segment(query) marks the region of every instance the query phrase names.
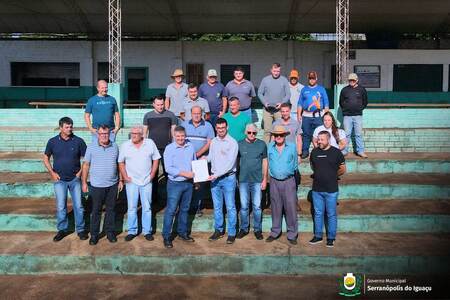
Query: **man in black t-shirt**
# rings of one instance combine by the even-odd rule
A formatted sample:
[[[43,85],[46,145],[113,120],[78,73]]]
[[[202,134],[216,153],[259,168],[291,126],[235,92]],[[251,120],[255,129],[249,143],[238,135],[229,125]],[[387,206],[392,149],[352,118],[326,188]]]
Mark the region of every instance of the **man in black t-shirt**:
[[[342,175],[346,172],[345,159],[340,150],[330,145],[329,141],[331,136],[329,132],[325,131],[321,131],[318,136],[318,147],[311,152],[310,161],[311,167],[313,171],[313,180],[312,193],[314,212],[314,236],[309,244],[316,244],[322,242],[324,219],[325,211],[328,219],[327,239],[327,247],[333,247],[336,236],[337,226],[337,213],[336,209],[338,196],[338,176]]]
[[[154,98],[153,105],[154,110],[145,114],[143,119],[144,131],[144,137],[147,137],[153,140],[162,158],[166,146],[172,142],[173,132],[177,123],[177,119],[174,113],[165,109],[164,104],[164,95],[159,95]],[[159,170],[153,181],[153,199],[157,199],[158,192]],[[160,167],[164,175],[166,175],[163,160],[161,159]]]

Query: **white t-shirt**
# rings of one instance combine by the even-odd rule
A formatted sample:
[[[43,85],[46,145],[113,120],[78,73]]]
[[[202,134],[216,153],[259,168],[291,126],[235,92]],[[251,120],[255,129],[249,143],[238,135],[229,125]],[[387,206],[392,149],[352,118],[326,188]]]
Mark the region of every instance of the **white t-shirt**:
[[[301,91],[302,90],[304,86],[300,83],[298,83],[294,86],[293,86],[290,84],[289,83],[291,96],[290,99],[291,106],[291,111],[292,113],[296,113],[297,111],[297,106]]]
[[[317,138],[319,133],[322,131],[328,131],[330,134],[331,135],[330,140],[330,145],[338,149],[339,149],[339,146],[335,138],[332,133],[332,129],[331,128],[327,129],[323,124],[315,129],[313,134],[313,138]],[[340,129],[338,129],[339,139],[342,140],[346,140],[346,134],[344,130]]]

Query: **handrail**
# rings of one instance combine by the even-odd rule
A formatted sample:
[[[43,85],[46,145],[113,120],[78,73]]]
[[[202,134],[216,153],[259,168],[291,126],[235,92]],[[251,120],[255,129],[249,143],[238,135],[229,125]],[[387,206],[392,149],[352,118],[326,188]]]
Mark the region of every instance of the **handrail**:
[[[34,106],[36,107],[34,108],[39,108],[39,106],[56,106],[75,107],[79,107],[83,108],[87,104],[85,102],[81,103],[82,102],[39,102],[33,101],[35,102],[30,102],[27,104]],[[139,108],[151,106],[151,104],[149,103],[126,103],[125,102],[124,107],[135,107]]]
[[[446,108],[450,108],[450,103],[415,103],[417,104],[411,103],[370,103],[369,102],[368,107],[406,107],[427,107]]]

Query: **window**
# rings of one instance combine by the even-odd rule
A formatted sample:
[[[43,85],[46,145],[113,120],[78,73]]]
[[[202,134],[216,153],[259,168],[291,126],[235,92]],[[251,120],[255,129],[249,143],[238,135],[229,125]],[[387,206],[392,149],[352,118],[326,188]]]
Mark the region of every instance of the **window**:
[[[238,66],[242,67],[244,70],[244,78],[250,81],[250,65],[240,65],[234,64],[232,65],[221,65],[220,68],[220,73],[221,79],[220,81],[225,85],[230,81],[234,79],[234,69]]]
[[[204,81],[203,72],[203,64],[187,64],[186,67],[186,80],[188,84],[190,83],[194,83],[198,85],[199,85]]]
[[[393,91],[412,92],[442,92],[443,74],[443,64],[398,64],[394,65],[393,84]]]
[[[52,63],[40,62],[36,63],[24,62],[11,62],[11,85],[14,86],[80,86],[80,63]]]
[[[108,82],[109,78],[109,63],[107,62],[98,62],[97,65],[97,81],[100,80],[104,80]]]
[[[358,76],[359,84],[364,87],[367,88],[380,88],[380,78],[381,74],[379,65],[355,65],[354,67],[354,71]]]

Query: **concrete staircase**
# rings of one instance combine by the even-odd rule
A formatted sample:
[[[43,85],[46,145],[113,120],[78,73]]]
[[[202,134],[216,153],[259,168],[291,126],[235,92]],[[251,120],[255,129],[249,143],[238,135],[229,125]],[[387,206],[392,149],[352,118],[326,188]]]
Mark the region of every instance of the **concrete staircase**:
[[[163,209],[155,200],[154,214],[155,242],[147,242],[141,236],[129,243],[123,241],[126,231],[126,203],[122,198],[118,204],[118,221],[119,242],[113,245],[102,239],[96,247],[90,247],[86,241],[81,241],[73,234],[56,244],[51,240],[56,227],[53,187],[41,163],[41,154],[32,152],[10,152],[0,154],[0,272],[4,274],[88,274],[219,275],[250,275],[339,274],[349,272],[372,274],[447,274],[450,263],[450,154],[440,153],[372,153],[366,161],[350,155],[347,162],[349,171],[340,181],[340,204],[338,208],[338,237],[335,248],[329,249],[323,245],[311,246],[307,242],[312,235],[312,221],[309,203],[306,198],[311,185],[308,162],[301,163],[302,183],[298,194],[300,201],[299,223],[300,237],[298,246],[290,246],[284,237],[270,244],[257,240],[250,234],[230,247],[223,239],[213,243],[207,241],[208,234],[213,230],[212,210],[208,207],[204,216],[199,218],[191,218],[193,236],[197,242],[188,244],[175,240],[173,250],[163,249],[160,233]],[[263,219],[263,230],[266,234],[271,227],[270,209],[265,208]]]

